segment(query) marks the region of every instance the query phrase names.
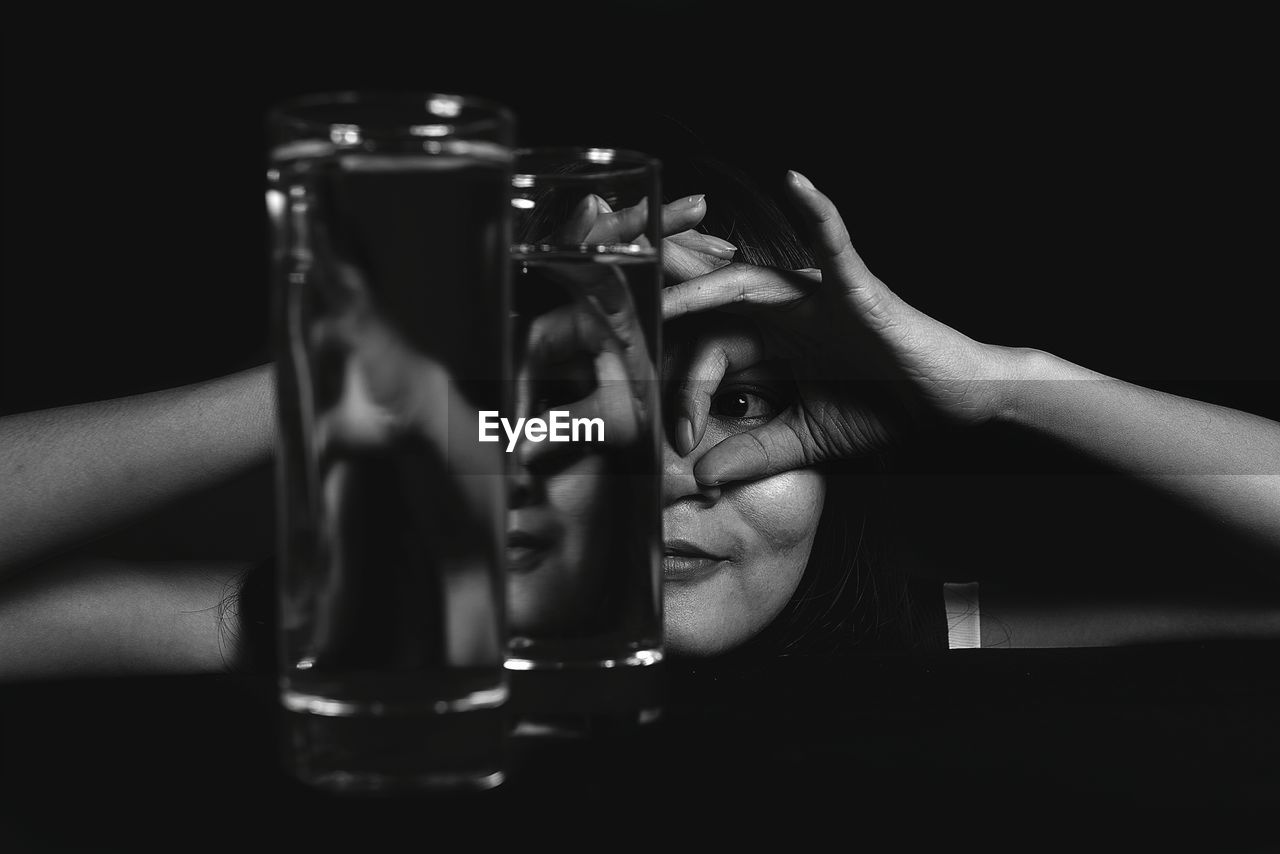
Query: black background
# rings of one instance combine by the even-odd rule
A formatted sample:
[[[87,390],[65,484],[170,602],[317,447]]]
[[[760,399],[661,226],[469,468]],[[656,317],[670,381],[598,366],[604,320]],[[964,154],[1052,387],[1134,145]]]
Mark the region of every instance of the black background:
[[[1274,63],[1263,20],[1224,13],[1125,17],[1073,8],[1039,14],[913,9],[895,22],[846,4],[649,3],[476,5],[471,10],[292,7],[292,12],[230,12],[207,6],[5,12],[3,277],[0,301],[0,413],[160,389],[265,362],[268,333],[263,113],[289,95],[338,88],[417,88],[491,95],[517,112],[522,142],[558,141],[642,147],[646,132],[633,119],[656,111],[689,127],[775,190],[787,168],[799,168],[835,199],[867,264],[912,304],[982,341],[1041,348],[1114,376],[1279,417],[1274,309]],[[1176,651],[1157,660],[1091,656],[1066,676],[1048,658],[987,660],[999,678],[984,679],[968,661],[919,665],[920,678],[957,677],[932,693],[910,694],[910,672],[878,694],[902,728],[867,767],[897,788],[868,787],[877,806],[913,793],[912,768],[924,767],[935,789],[949,785],[946,721],[983,736],[961,760],[989,759],[963,804],[1036,801],[1043,751],[1068,730],[1074,776],[1045,797],[1087,817],[1100,780],[1144,801],[1164,799],[1185,772],[1194,785],[1175,809],[1239,780],[1263,778],[1249,761],[1251,735],[1274,730],[1254,716],[1253,682],[1274,658],[1228,653],[1192,670]],[[915,492],[922,537],[956,559],[959,577],[999,564],[1040,569],[1047,583],[1116,583],[1204,590],[1243,583],[1231,567],[1264,562],[1158,502],[1136,505],[1134,486],[1067,477],[984,481],[944,474]],[[241,743],[244,707],[197,689],[155,706],[168,688],[125,687],[111,725],[138,741],[141,764],[130,776],[131,750],[69,720],[46,721],[48,710],[73,708],[56,692],[16,698],[10,732],[25,744],[7,784],[48,805],[123,786],[108,804],[126,839],[131,792],[159,794],[178,767],[207,762],[209,802],[223,786],[249,786],[225,811],[180,813],[228,846],[253,835],[235,819],[252,797],[279,794],[262,778],[240,781],[219,753],[227,741],[230,760],[266,761]],[[40,758],[65,725],[82,760]],[[1115,730],[1117,715],[1151,740],[1132,758]],[[897,772],[901,745],[919,743],[932,761]],[[925,741],[905,710],[944,710]],[[1178,689],[1188,698],[1165,718],[1144,704]],[[960,444],[978,470],[992,460],[991,448]],[[997,807],[978,831],[986,838],[1008,817]],[[1048,686],[1039,706],[1016,676]],[[1185,742],[1191,732],[1190,766],[1166,746]],[[72,685],[67,696],[80,703],[90,691]],[[1210,714],[1215,695],[1233,714]]]
[[[476,93],[501,99],[516,111],[522,140],[644,144],[638,116],[664,113],[777,190],[785,168],[801,169],[836,200],[869,266],[911,302],[982,341],[1042,348],[1114,376],[1172,387],[1209,383],[1200,393],[1264,408],[1267,396],[1244,381],[1275,378],[1270,265],[1273,130],[1260,22],[1247,18],[991,15],[923,12],[892,24],[854,9],[837,14],[815,3],[764,4],[752,13],[732,3],[500,4],[381,17],[348,12],[331,18],[316,11],[232,13],[199,6],[175,16],[134,17],[117,12],[15,14],[5,26],[3,406],[8,411],[155,388],[229,371],[260,359],[267,334],[263,114],[272,102],[292,94],[334,88],[419,88]]]

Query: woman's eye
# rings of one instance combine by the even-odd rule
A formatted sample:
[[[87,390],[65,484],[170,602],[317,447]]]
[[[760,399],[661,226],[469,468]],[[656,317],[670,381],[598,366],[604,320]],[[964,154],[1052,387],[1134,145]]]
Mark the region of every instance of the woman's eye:
[[[540,408],[545,410],[557,405],[567,404],[585,398],[595,390],[597,384],[593,364],[585,360],[558,362],[553,369],[548,370],[546,376],[539,377],[535,388],[537,401]]]
[[[778,408],[771,400],[757,393],[743,390],[731,390],[718,393],[712,398],[711,413],[720,417],[738,419],[770,418],[777,414]]]

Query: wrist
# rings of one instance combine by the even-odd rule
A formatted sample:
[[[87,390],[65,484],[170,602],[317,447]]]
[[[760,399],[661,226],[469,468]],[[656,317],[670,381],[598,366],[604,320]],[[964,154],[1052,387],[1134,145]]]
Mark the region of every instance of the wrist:
[[[1027,424],[1031,420],[1030,415],[1037,407],[1036,402],[1046,382],[1061,378],[1061,360],[1049,353],[1033,348],[1002,347],[1003,372],[992,421],[1007,424]]]

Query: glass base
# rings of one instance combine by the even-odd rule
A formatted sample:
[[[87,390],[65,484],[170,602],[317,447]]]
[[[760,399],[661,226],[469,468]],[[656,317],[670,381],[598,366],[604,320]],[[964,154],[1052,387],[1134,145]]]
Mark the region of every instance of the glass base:
[[[559,713],[528,711],[514,717],[511,733],[512,737],[573,738],[610,737],[619,736],[660,721],[664,710],[660,706],[635,709],[580,713]]]
[[[627,664],[612,662],[560,664],[544,661],[508,663],[510,695],[508,707],[512,735],[518,737],[550,737],[573,738],[618,736],[662,720],[665,691],[665,671],[660,650],[653,655],[638,655],[629,659]]]
[[[375,794],[438,790],[448,791],[485,790],[499,786],[506,780],[506,740],[510,725],[503,707],[458,712],[389,716],[361,715],[333,716],[280,709],[282,758],[287,772],[304,784],[333,792]]]

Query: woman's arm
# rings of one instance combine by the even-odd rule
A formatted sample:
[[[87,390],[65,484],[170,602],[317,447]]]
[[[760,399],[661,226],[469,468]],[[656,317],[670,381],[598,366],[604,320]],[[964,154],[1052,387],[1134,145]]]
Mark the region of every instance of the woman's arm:
[[[274,439],[275,397],[271,365],[264,365],[223,377],[178,388],[110,400],[13,415],[0,419],[0,579],[18,568],[64,552],[203,489],[224,483],[271,459]]]
[[[700,458],[694,474],[710,485],[755,478],[833,458],[854,457],[882,450],[907,429],[937,423],[970,428],[1003,420],[1068,445],[1119,471],[1144,478],[1188,502],[1210,518],[1280,553],[1280,423],[1258,416],[1133,385],[1098,374],[1042,352],[980,343],[909,305],[868,270],[854,248],[835,204],[803,177],[793,172],[787,186],[810,229],[821,269],[783,272],[734,263],[663,290],[664,318],[713,309],[746,312],[759,319],[777,352],[797,364],[798,401],[766,425],[725,439]],[[701,440],[710,396],[691,386],[676,404],[691,422],[694,444]],[[733,367],[733,354],[713,354],[721,373]]]
[[[1006,649],[1117,646],[1153,643],[1222,640],[1274,639],[1280,636],[1280,605],[1274,595],[1261,597],[1244,592],[1233,594],[1213,591],[1192,596],[1157,591],[1121,593],[1103,590],[1093,591],[1068,588],[1047,592],[1023,590],[1013,585],[982,582],[978,599],[980,644],[983,649]]]
[[[0,681],[102,676],[223,672],[233,668],[247,652],[242,648],[238,601],[241,582],[253,564],[233,561],[169,561],[147,562],[78,558],[43,565],[40,572],[20,574],[0,582]]]
[[[1280,423],[1245,412],[1146,388],[1108,377],[1035,349],[1012,354],[1014,381],[1007,383],[993,417],[1058,441],[1117,470],[1145,479],[1213,519],[1252,539],[1280,551]]]

